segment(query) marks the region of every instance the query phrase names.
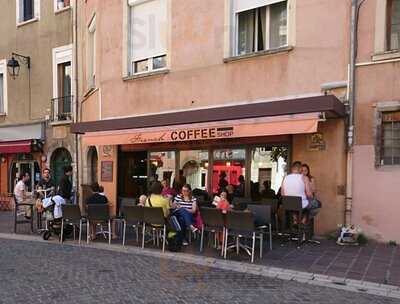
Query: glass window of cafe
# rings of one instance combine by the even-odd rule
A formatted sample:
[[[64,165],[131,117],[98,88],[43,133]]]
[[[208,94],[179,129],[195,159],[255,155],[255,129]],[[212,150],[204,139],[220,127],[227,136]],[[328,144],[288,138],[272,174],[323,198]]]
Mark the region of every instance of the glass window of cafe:
[[[229,191],[231,197],[250,197],[255,200],[271,197],[277,194],[286,171],[286,164],[289,153],[288,147],[283,145],[254,145],[256,146],[230,147],[205,149],[135,152],[122,152],[126,154],[132,154],[131,158],[135,160],[136,155],[143,154],[139,163],[147,162],[147,172],[141,172],[139,175],[144,177],[147,185],[142,191],[137,191],[135,197],[146,192],[154,181],[168,180],[170,187],[179,188],[186,182],[200,194],[206,192],[213,195],[218,194],[223,190]],[[130,196],[134,193],[127,193],[119,191],[120,196]],[[124,171],[129,167],[123,165],[118,169]],[[122,171],[121,182],[127,180]],[[126,189],[133,189],[134,185],[126,185]],[[134,176],[139,174],[134,172],[127,175]],[[136,179],[132,179],[128,182],[135,183]],[[148,162],[145,157],[147,153]]]

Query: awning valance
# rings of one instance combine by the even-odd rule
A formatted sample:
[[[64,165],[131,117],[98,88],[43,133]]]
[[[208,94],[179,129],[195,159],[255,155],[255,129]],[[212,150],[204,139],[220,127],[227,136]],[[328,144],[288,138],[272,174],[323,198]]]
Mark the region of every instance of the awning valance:
[[[138,144],[157,143],[214,140],[233,138],[239,138],[282,135],[293,134],[304,134],[316,132],[320,118],[320,113],[309,113],[305,114],[269,117],[254,119],[230,120],[208,123],[203,123],[187,125],[177,125],[164,127],[146,128],[113,131],[95,132],[89,132],[82,136],[84,145],[121,145],[126,144],[133,145]]]
[[[24,140],[20,141],[14,141],[0,142],[0,154],[22,153],[30,153],[31,151],[31,140]]]

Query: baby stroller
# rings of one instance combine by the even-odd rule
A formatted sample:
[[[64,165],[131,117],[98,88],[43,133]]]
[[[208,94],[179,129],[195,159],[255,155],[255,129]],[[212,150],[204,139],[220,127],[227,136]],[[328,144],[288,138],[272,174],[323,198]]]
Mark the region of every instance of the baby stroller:
[[[60,212],[61,206],[63,203],[63,199],[59,196],[47,198],[43,200],[44,213],[45,223],[45,227],[42,231],[42,237],[44,240],[48,240],[52,234],[56,235],[60,237],[61,235],[61,230],[62,216],[60,216]],[[70,225],[65,225],[63,233],[63,240],[71,234],[74,228]]]

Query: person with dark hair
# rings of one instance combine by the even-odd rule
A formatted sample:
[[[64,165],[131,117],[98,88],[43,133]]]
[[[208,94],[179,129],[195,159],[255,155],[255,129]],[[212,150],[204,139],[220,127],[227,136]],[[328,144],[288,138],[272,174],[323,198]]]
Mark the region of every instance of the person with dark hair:
[[[173,183],[173,188],[175,189],[176,193],[180,193],[182,188],[186,183],[186,177],[184,176],[184,172],[181,168],[178,173],[178,176],[175,177]]]
[[[302,166],[301,171],[304,176],[308,177],[308,178],[310,182],[311,189],[313,196],[314,198],[316,193],[316,189],[315,178],[311,175],[310,171],[310,167],[307,164],[303,163]]]
[[[87,204],[108,204],[108,198],[103,194],[102,193],[102,186],[101,186],[96,182],[91,185],[91,188],[93,192],[93,194],[87,198],[86,203]]]
[[[266,179],[263,183],[264,189],[261,194],[262,198],[270,198],[275,199],[277,196],[275,192],[271,187],[271,181],[267,180]]]
[[[239,184],[237,186],[235,192],[235,196],[240,197],[244,197],[245,193],[245,179],[243,175],[240,175],[238,179]]]
[[[160,182],[156,182],[151,185],[150,192],[151,193],[147,198],[145,204],[146,207],[161,207],[163,211],[165,219],[166,218],[167,218],[169,214],[169,208],[170,208],[169,204],[169,200],[163,196],[162,195],[162,186]]]
[[[226,179],[227,176],[225,171],[221,171],[220,175],[219,176],[218,189],[218,193],[221,193],[222,191],[226,191],[226,188],[229,184],[227,180]]]
[[[25,173],[19,177],[19,179],[14,188],[14,196],[17,204],[18,203],[32,203],[27,195],[26,182],[27,184],[30,179],[30,177],[29,173]],[[31,217],[31,209],[27,206],[22,206],[25,207],[24,213],[25,211],[25,217],[28,219],[32,218]]]
[[[195,215],[197,211],[197,201],[195,197],[193,197],[191,187],[189,184],[185,184],[182,188],[181,194],[177,195],[174,200],[173,205],[174,210],[173,214],[176,215],[184,227],[183,232],[189,227],[195,233],[198,229],[194,226],[195,222]],[[188,245],[186,241],[184,241],[184,245]]]
[[[171,198],[175,196],[176,194],[176,193],[175,189],[170,187],[170,183],[168,179],[163,179],[161,183],[163,188],[162,189],[162,193],[161,193],[163,196]]]
[[[45,168],[43,171],[40,181],[38,182],[37,189],[40,194],[41,197],[45,197],[49,196],[54,189],[55,187],[53,180],[51,178],[51,172],[49,168]]]
[[[64,175],[61,179],[58,188],[58,194],[64,198],[66,200],[71,200],[72,192],[72,184],[70,178],[72,175],[72,166],[69,165],[64,167]]]

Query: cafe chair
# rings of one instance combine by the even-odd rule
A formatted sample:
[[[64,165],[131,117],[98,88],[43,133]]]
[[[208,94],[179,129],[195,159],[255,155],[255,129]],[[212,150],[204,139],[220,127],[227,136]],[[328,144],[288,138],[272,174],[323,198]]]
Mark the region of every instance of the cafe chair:
[[[242,197],[234,197],[233,200],[232,205],[233,203],[233,209],[238,211],[242,211],[247,209],[247,205],[251,203],[251,199]]]
[[[121,217],[122,215],[123,227],[123,238],[122,242],[123,246],[125,246],[126,236],[126,232],[128,227],[132,227],[135,230],[136,234],[136,242],[138,242],[139,238],[139,227],[143,221],[144,219],[144,207],[140,206],[128,205],[124,205],[122,208]]]
[[[227,255],[227,251],[232,248],[236,248],[236,252],[238,255],[241,248],[251,257],[251,263],[255,263],[254,262],[256,239],[259,239],[260,243],[260,252],[262,252],[263,242],[263,236],[261,232],[256,229],[254,222],[254,218],[252,212],[236,211],[228,211],[226,215],[225,234],[224,259],[226,259]],[[251,239],[252,243],[251,247],[246,244],[240,243],[240,239]],[[229,236],[234,237],[235,241],[234,245],[228,246],[228,242]],[[262,256],[262,253],[259,255]]]
[[[146,227],[150,229],[150,233],[152,234],[153,243],[157,243],[159,246],[159,241],[158,234],[161,233],[162,239],[162,251],[165,252],[166,236],[167,233],[166,228],[166,221],[164,217],[163,209],[160,207],[143,207],[143,217],[142,240],[142,248],[144,248],[145,244],[146,231]]]
[[[275,228],[275,232],[277,233],[279,232],[279,228],[278,209],[278,199],[274,198],[263,198],[260,202],[261,205],[271,206],[271,211]]]
[[[83,219],[79,205],[71,204],[61,205],[62,211],[62,215],[63,215],[61,223],[61,228],[60,241],[61,243],[65,240],[63,239],[64,235],[64,224],[68,224],[73,226],[73,237],[75,241],[76,233],[76,229],[78,226],[79,232],[79,245],[81,242],[81,240]]]
[[[24,224],[29,223],[30,225],[31,232],[33,232],[33,207],[33,203],[17,203],[17,199],[16,199],[15,195],[13,195],[14,203],[14,233],[18,232],[17,231],[17,225],[20,224]],[[20,210],[24,208],[26,209],[28,208],[30,209],[30,213],[31,215],[30,219],[26,219],[24,218],[22,219],[18,217],[21,215],[26,213],[22,210]]]
[[[271,251],[272,249],[272,223],[271,206],[265,205],[258,205],[250,204],[252,205],[248,205],[249,212],[250,211],[253,215],[254,219],[256,228],[258,230],[263,234],[268,234],[269,238],[269,246]],[[260,245],[260,258],[262,258],[262,249],[263,249]]]
[[[86,215],[87,223],[87,243],[89,243],[90,237],[90,222],[92,222],[96,223],[96,229],[99,224],[101,231],[97,233],[95,235],[99,234],[103,235],[105,239],[107,239],[106,235],[108,235],[108,241],[110,245],[111,243],[111,219],[108,204],[88,204],[87,207],[87,217]],[[103,224],[108,224],[108,229],[104,231]]]
[[[209,233],[214,234],[214,244],[217,248],[218,235],[222,234],[222,238],[221,257],[224,253],[225,237],[224,218],[223,214],[220,209],[212,208],[201,208],[200,211],[202,217],[203,223],[201,229],[200,248],[200,252],[204,251],[203,250],[204,244],[204,236],[205,232]]]

